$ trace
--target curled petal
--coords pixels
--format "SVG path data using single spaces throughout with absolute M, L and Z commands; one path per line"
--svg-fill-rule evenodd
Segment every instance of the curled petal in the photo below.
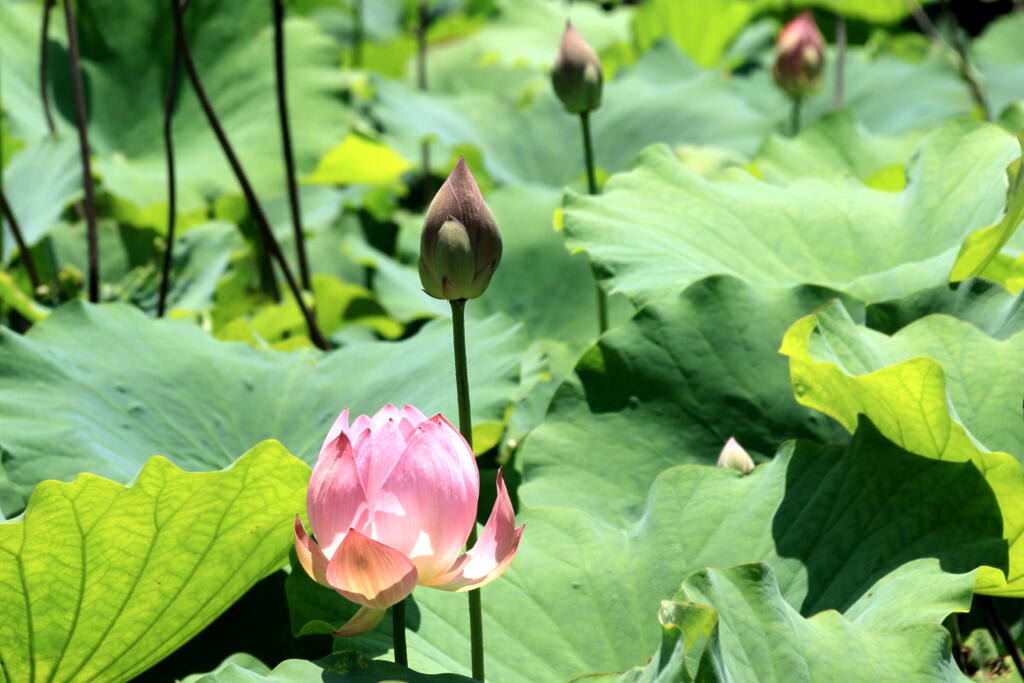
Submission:
M 419 425 L 379 493 L 371 499 L 374 537 L 408 556 L 417 567 L 421 581 L 430 579 L 450 567 L 460 552 L 474 524 L 479 490 L 479 474 L 472 451 L 458 432 L 439 415 Z
M 517 551 L 525 526 L 515 527 L 514 511 L 500 469 L 497 476 L 497 499 L 486 524 L 475 546 L 455 562 L 449 570 L 421 584 L 451 591 L 466 591 L 485 585 L 500 576 L 512 561 Z
M 307 508 L 311 527 L 325 555 L 330 558 L 350 528 L 365 530 L 369 520 L 369 508 L 366 496 L 358 474 L 352 445 L 346 433 L 342 432 L 328 448 L 323 451 L 312 473 L 307 494 Z
M 296 514 L 295 523 L 295 550 L 300 563 L 310 577 L 318 583 L 327 586 L 326 571 L 328 560 L 316 542 L 307 534 L 300 517 Z
M 327 583 L 340 594 L 352 601 L 367 607 L 382 609 L 399 602 L 411 593 L 417 582 L 418 574 L 416 568 L 407 556 L 351 528 L 331 559 L 326 570 Z
M 378 625 L 386 613 L 387 609 L 381 609 L 362 606 L 351 619 L 338 630 L 331 634 L 336 637 L 353 637 L 367 633 Z

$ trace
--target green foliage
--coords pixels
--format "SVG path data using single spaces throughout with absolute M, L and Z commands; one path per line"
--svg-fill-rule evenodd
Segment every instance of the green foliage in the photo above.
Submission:
M 126 680 L 148 668 L 188 640 L 260 579 L 281 566 L 290 545 L 290 521 L 301 507 L 309 469 L 276 443 L 267 442 L 254 448 L 223 472 L 186 473 L 164 458 L 150 459 L 129 488 L 93 475 L 82 474 L 72 483 L 45 482 L 34 490 L 23 519 L 0 524 L 0 551 L 6 556 L 0 574 L 0 659 L 6 680 Z

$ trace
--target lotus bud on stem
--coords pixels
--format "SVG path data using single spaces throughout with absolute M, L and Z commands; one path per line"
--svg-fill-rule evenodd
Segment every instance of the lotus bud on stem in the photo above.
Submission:
M 784 27 L 777 40 L 777 55 L 772 74 L 775 82 L 791 99 L 792 104 L 791 117 L 791 134 L 795 135 L 800 129 L 800 109 L 803 100 L 821 88 L 825 59 L 825 43 L 810 10 L 806 10 L 793 19 Z
M 565 28 L 559 50 L 551 72 L 553 89 L 568 113 L 579 115 L 581 124 L 583 147 L 589 194 L 598 195 L 590 123 L 590 113 L 600 107 L 603 84 L 603 70 L 599 57 L 569 20 Z M 597 291 L 599 330 L 602 334 L 608 329 L 607 296 L 600 286 L 595 272 L 595 284 Z
M 502 256 L 502 239 L 496 219 L 484 200 L 477 184 L 464 160 L 461 158 L 432 201 L 427 211 L 421 236 L 419 271 L 424 291 L 433 298 L 449 300 L 452 311 L 455 374 L 459 416 L 459 432 L 472 450 L 472 429 L 464 314 L 467 300 L 478 297 L 486 290 Z M 470 629 L 472 674 L 477 681 L 484 681 L 484 658 L 481 597 L 478 589 L 469 590 Z M 470 532 L 468 544 L 476 544 L 475 525 Z M 503 487 L 499 482 L 499 496 Z

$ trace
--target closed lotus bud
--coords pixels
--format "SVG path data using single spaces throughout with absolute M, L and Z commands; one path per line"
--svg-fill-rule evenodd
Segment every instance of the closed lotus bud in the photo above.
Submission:
M 825 43 L 810 10 L 803 12 L 785 26 L 779 36 L 777 43 L 777 56 L 773 70 L 773 76 L 779 87 L 792 97 L 801 98 L 818 90 L 821 84 L 825 58 Z
M 603 73 L 600 61 L 596 53 L 573 26 L 571 22 L 567 22 L 557 57 L 552 69 L 552 82 L 555 92 L 569 113 L 578 114 L 595 110 L 600 106 L 603 80 Z
M 484 200 L 476 182 L 464 161 L 460 159 L 428 208 L 422 232 L 419 268 L 420 278 L 425 292 L 434 298 L 452 300 L 464 300 L 478 297 L 485 291 L 501 259 L 502 249 L 501 235 L 496 219 Z
M 755 464 L 750 456 L 746 451 L 734 438 L 730 438 L 723 448 L 717 462 L 718 467 L 734 469 L 745 475 L 754 469 Z

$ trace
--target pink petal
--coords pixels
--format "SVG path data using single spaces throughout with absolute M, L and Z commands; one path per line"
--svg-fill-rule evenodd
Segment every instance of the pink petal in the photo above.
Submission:
M 349 621 L 338 630 L 331 634 L 336 637 L 353 637 L 367 633 L 378 625 L 386 613 L 387 609 L 381 609 L 362 606 L 357 612 Z
M 375 538 L 406 554 L 418 568 L 421 580 L 429 579 L 448 568 L 459 554 L 474 524 L 479 490 L 479 473 L 471 450 L 459 433 L 439 415 L 418 425 L 402 456 L 378 494 L 371 501 Z
M 366 497 L 372 506 L 382 486 L 398 462 L 406 448 L 406 440 L 399 425 L 400 414 L 392 407 L 395 417 L 389 417 L 360 434 L 354 444 L 353 450 L 356 464 Z
M 313 470 L 307 494 L 307 507 L 311 528 L 325 555 L 331 557 L 349 529 L 354 528 L 366 531 L 370 520 L 368 502 L 357 471 L 353 448 L 345 432 L 341 432 L 332 444 L 324 449 Z
M 349 411 L 346 407 L 340 414 L 330 429 L 322 445 L 320 453 L 321 458 L 331 443 L 342 433 L 348 433 L 348 421 Z
M 331 587 L 349 600 L 368 607 L 381 609 L 397 603 L 411 593 L 417 582 L 418 575 L 415 567 L 406 555 L 373 539 L 352 528 L 347 534 L 328 564 L 326 572 L 326 579 Z
M 423 422 L 426 421 L 426 417 L 416 408 L 410 405 L 404 405 L 401 411 L 401 419 L 398 421 L 404 437 L 408 440 L 414 432 L 416 427 Z
M 326 568 L 328 564 L 328 559 L 321 550 L 318 544 L 309 537 L 303 525 L 300 517 L 296 515 L 294 528 L 295 532 L 295 550 L 300 563 L 310 577 L 315 581 L 325 586 L 329 585 L 326 579 Z
M 451 591 L 465 591 L 480 587 L 498 578 L 510 564 L 516 553 L 525 527 L 515 528 L 514 512 L 500 468 L 497 477 L 497 499 L 487 522 L 475 546 L 455 562 L 449 570 L 427 581 L 421 584 Z

